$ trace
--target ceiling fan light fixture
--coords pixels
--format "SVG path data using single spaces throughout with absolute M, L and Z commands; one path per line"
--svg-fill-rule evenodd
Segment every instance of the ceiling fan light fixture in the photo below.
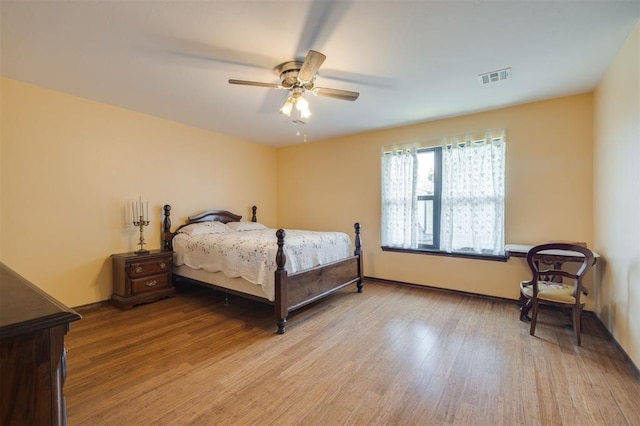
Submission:
M 310 117 L 311 115 L 308 102 L 304 97 L 301 91 L 295 90 L 286 100 L 284 104 L 280 109 L 280 113 L 290 118 L 294 108 L 294 106 L 296 111 L 300 118 L 305 119 Z
M 312 114 L 309 109 L 305 109 L 307 110 L 300 111 L 300 116 L 302 119 L 306 119 L 310 117 Z
M 295 106 L 297 110 L 300 114 L 301 118 L 309 118 L 311 114 L 309 107 L 308 101 L 306 100 L 302 94 L 301 94 L 296 97 L 295 104 Z
M 290 117 L 295 101 L 293 98 L 293 94 L 289 96 L 280 110 L 280 113 L 288 117 Z

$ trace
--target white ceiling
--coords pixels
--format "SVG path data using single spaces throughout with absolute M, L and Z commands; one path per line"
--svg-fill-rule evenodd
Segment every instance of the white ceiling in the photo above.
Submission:
M 247 140 L 274 146 L 302 143 L 305 133 L 309 141 L 447 117 L 593 90 L 640 17 L 640 0 L 466 1 L 334 0 L 118 1 L 1 0 L 1 72 L 3 76 Z M 360 98 L 354 102 L 307 95 L 313 114 L 306 125 L 294 126 L 277 111 L 286 98 L 287 91 L 228 84 L 228 78 L 280 83 L 272 69 L 281 62 L 304 57 L 310 48 L 327 55 L 315 85 L 360 92 Z M 512 79 L 483 87 L 477 81 L 478 74 L 508 67 L 512 69 Z

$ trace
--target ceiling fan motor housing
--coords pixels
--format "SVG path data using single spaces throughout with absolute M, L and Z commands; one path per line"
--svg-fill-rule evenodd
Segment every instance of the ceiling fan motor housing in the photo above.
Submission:
M 302 66 L 303 62 L 297 61 L 287 61 L 275 67 L 274 71 L 280 78 L 282 87 L 288 89 L 294 87 L 301 87 L 307 90 L 311 90 L 313 87 L 313 81 L 304 82 L 298 79 L 299 72 Z

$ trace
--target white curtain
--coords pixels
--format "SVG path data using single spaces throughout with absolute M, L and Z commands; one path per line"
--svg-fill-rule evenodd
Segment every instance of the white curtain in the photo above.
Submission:
M 504 133 L 498 137 L 488 134 L 482 139 L 466 138 L 445 140 L 442 149 L 442 183 L 440 249 L 447 252 L 462 252 L 499 255 L 504 254 L 505 137 Z
M 412 144 L 394 148 L 382 152 L 382 221 L 381 240 L 382 246 L 404 248 L 417 248 L 417 198 L 416 194 L 418 170 L 417 145 Z

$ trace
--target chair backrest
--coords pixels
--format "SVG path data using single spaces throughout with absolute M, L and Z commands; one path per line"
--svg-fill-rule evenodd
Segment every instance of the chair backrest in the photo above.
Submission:
M 534 284 L 534 292 L 537 292 L 537 282 L 547 280 L 542 278 L 551 276 L 569 278 L 574 280 L 574 297 L 578 305 L 580 302 L 580 296 L 583 291 L 582 281 L 587 272 L 594 265 L 594 255 L 592 251 L 585 246 L 576 244 L 566 243 L 547 243 L 532 247 L 527 254 L 527 262 L 532 272 L 533 276 L 531 283 Z M 581 265 L 577 272 L 573 273 L 560 267 L 564 262 L 556 260 L 559 259 L 566 261 L 568 257 L 579 257 L 580 253 L 584 258 Z M 548 270 L 548 264 L 553 265 Z M 542 258 L 543 262 L 539 262 Z

